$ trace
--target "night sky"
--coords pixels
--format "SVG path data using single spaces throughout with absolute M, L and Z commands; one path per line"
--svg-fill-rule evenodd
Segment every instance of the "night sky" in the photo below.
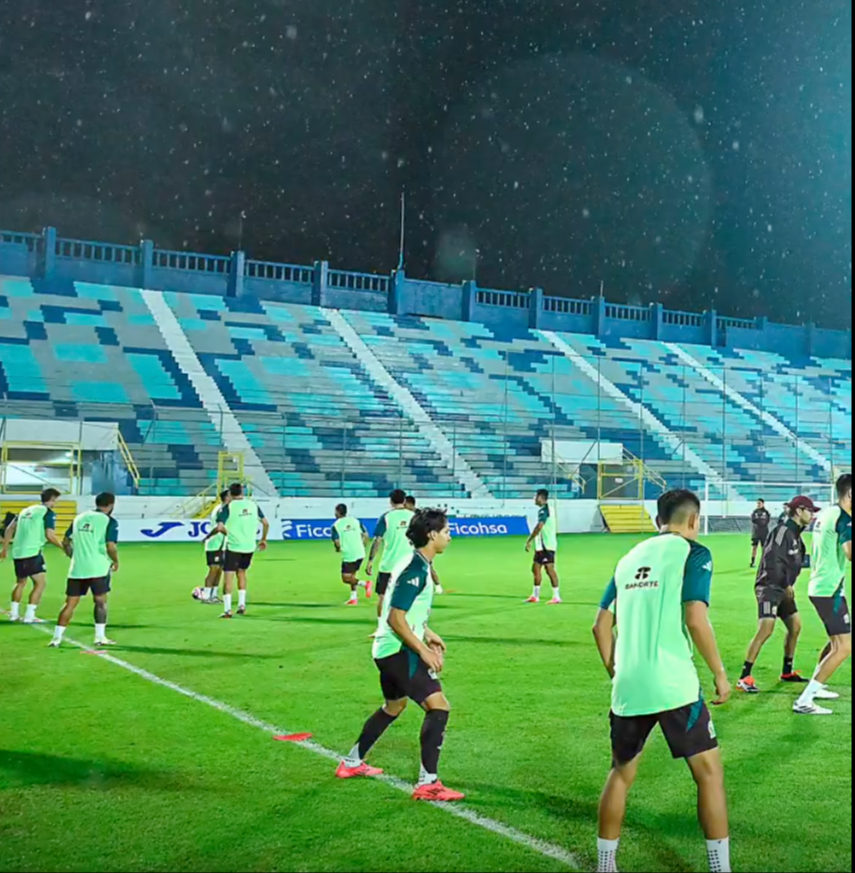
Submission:
M 241 246 L 254 257 L 302 264 L 325 258 L 341 268 L 387 273 L 397 265 L 400 192 L 407 190 L 407 274 L 455 281 L 475 276 L 483 287 L 522 289 L 539 286 L 555 296 L 591 297 L 603 286 L 608 299 L 747 316 L 851 328 L 851 0 L 471 0 L 464 2 L 393 0 L 31 0 L 27 3 L 0 2 L 0 227 L 32 231 L 53 223 L 62 235 L 125 242 L 151 237 L 159 246 L 225 254 Z

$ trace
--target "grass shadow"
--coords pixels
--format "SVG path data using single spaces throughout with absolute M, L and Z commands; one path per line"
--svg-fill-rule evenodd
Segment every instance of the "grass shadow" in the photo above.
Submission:
M 208 658 L 257 659 L 281 660 L 281 654 L 262 654 L 250 652 L 223 651 L 144 646 L 123 645 L 117 647 L 118 652 L 123 653 L 132 652 L 146 654 L 158 654 Z

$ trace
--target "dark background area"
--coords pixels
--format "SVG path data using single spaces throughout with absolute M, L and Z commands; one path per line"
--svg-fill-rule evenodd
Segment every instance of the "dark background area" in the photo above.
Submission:
M 385 273 L 397 266 L 400 192 L 407 191 L 407 274 L 456 281 L 474 276 L 485 287 L 520 289 L 541 286 L 550 294 L 588 298 L 603 289 L 610 300 L 699 310 L 851 328 L 851 0 L 579 0 L 480 0 L 426 3 L 409 0 L 248 0 L 239 4 L 222 0 L 33 0 L 26 4 L 0 1 L 0 226 L 21 231 L 55 224 L 63 235 L 132 243 L 145 236 L 164 246 L 225 254 L 241 246 L 254 257 L 300 263 L 326 258 L 336 267 Z

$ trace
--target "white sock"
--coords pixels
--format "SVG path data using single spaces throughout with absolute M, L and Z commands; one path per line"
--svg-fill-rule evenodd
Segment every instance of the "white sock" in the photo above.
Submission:
M 540 597 L 541 586 L 539 585 L 535 585 L 533 589 L 533 597 L 539 599 Z
M 352 590 L 349 598 L 349 602 L 353 603 L 358 602 L 358 600 L 357 591 L 353 590 Z
M 212 599 L 213 589 L 209 587 L 205 587 L 203 590 L 203 595 L 202 600 L 208 600 Z
M 247 594 L 247 590 L 239 590 L 238 595 L 239 604 L 239 608 L 245 608 L 246 606 Z
M 558 587 L 553 587 L 553 595 L 554 599 L 560 599 L 560 588 Z
M 619 844 L 619 840 L 606 840 L 598 837 L 597 844 L 598 866 L 598 873 L 614 873 L 617 871 L 616 862 L 616 856 Z
M 53 640 L 58 642 L 62 641 L 66 628 L 61 626 L 57 625 L 54 630 Z
M 425 785 L 430 785 L 435 783 L 439 780 L 436 774 L 428 774 L 423 765 L 421 766 L 418 787 Z
M 351 752 L 344 760 L 345 765 L 350 768 L 356 768 L 360 766 L 362 762 L 359 753 L 359 746 L 358 744 L 353 747 Z
M 106 624 L 99 624 L 95 623 L 95 638 L 96 642 L 106 639 Z
M 36 617 L 37 605 L 28 604 L 26 608 L 25 617 L 25 621 L 33 621 Z
M 706 840 L 709 865 L 710 873 L 731 873 L 730 856 L 730 848 L 729 837 L 722 840 Z
M 17 620 L 20 615 L 20 604 L 16 602 L 12 602 L 10 610 L 10 618 L 13 620 Z
M 822 684 L 815 679 L 812 679 L 808 684 L 803 692 L 797 700 L 797 705 L 809 706 L 813 704 L 816 694 L 823 688 Z
M 232 610 L 232 594 L 224 594 L 223 597 L 224 613 L 230 613 Z
M 357 584 L 358 587 L 365 588 L 367 587 L 367 583 L 364 581 L 358 581 Z

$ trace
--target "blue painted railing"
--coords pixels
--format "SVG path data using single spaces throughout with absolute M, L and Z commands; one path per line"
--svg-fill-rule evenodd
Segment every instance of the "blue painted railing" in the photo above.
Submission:
M 609 303 L 599 296 L 588 300 L 545 296 L 540 288 L 529 292 L 505 291 L 478 288 L 474 280 L 455 285 L 412 279 L 399 270 L 388 276 L 331 269 L 325 261 L 308 266 L 247 259 L 241 251 L 228 257 L 159 249 L 150 240 L 131 246 L 58 237 L 56 230 L 48 227 L 40 234 L 0 230 L 0 274 L 52 280 L 67 280 L 236 297 L 247 295 L 279 301 L 388 312 L 398 315 L 413 314 L 476 322 L 522 335 L 528 329 L 546 329 L 594 335 L 602 339 L 623 337 L 737 347 L 776 352 L 790 358 L 804 355 L 851 360 L 851 332 L 771 324 L 766 318 L 750 319 L 720 316 L 714 311 L 695 313 L 665 309 L 661 304 L 639 306 Z

